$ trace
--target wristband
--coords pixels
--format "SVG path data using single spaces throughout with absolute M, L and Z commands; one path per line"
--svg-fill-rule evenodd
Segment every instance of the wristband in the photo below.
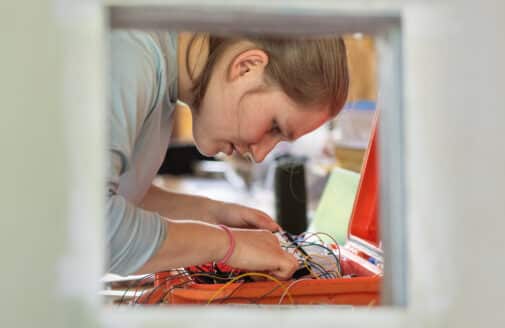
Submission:
M 227 226 L 220 224 L 218 226 L 225 231 L 228 236 L 230 242 L 229 247 L 226 253 L 223 258 L 219 261 L 218 260 L 218 264 L 227 264 L 225 263 L 229 260 L 233 253 L 235 248 L 235 240 L 231 231 Z

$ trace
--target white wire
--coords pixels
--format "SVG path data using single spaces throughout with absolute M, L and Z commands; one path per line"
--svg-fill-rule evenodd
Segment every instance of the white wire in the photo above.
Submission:
M 305 278 L 303 279 L 295 280 L 289 284 L 285 290 L 284 291 L 282 295 L 279 300 L 278 304 L 282 304 L 282 302 L 286 296 L 289 291 L 290 288 L 297 283 L 303 281 L 313 280 L 314 279 Z

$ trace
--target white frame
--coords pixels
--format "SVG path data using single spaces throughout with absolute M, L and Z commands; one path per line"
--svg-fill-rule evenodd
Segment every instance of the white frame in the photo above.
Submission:
M 118 0 L 105 3 L 101 0 L 52 0 L 48 1 L 2 1 L 2 53 L 0 142 L 2 146 L 0 252 L 2 256 L 2 289 L 0 327 L 38 326 L 64 327 L 117 326 L 220 326 L 233 324 L 242 326 L 417 327 L 505 327 L 503 299 L 505 293 L 503 252 L 505 163 L 505 110 L 503 61 L 505 50 L 505 3 L 501 0 L 460 1 L 442 0 L 258 0 L 249 3 L 242 0 L 144 0 Z M 97 294 L 103 263 L 102 251 L 105 144 L 107 20 L 106 7 L 111 4 L 122 5 L 249 6 L 247 10 L 280 11 L 285 8 L 294 13 L 339 11 L 354 14 L 401 14 L 402 22 L 404 121 L 404 138 L 392 141 L 404 144 L 405 202 L 399 205 L 407 223 L 407 307 L 384 307 L 351 311 L 332 307 L 247 310 L 236 307 L 163 309 L 104 309 Z
M 367 9 L 363 2 L 354 6 L 341 6 L 329 2 L 309 3 L 287 1 L 274 4 L 261 1 L 254 6 L 246 8 L 239 3 L 192 1 L 182 3 L 178 1 L 164 1 L 162 6 L 154 8 L 150 11 L 139 11 L 137 5 L 162 5 L 158 3 L 136 2 L 130 7 L 132 3 L 127 1 L 113 1 L 108 3 L 111 7 L 105 6 L 98 9 L 105 19 L 98 22 L 104 23 L 95 31 L 99 40 L 105 40 L 104 36 L 107 32 L 108 24 L 113 27 L 174 28 L 221 31 L 233 24 L 245 21 L 259 27 L 255 32 L 319 33 L 323 32 L 342 33 L 362 32 L 375 35 L 379 39 L 385 41 L 388 68 L 396 69 L 395 61 L 401 53 L 401 46 L 398 32 L 400 27 L 400 10 L 394 7 Z M 234 308 L 232 313 L 229 307 L 216 307 L 145 309 L 139 311 L 102 309 L 102 318 L 105 325 L 130 324 L 134 326 L 153 322 L 160 325 L 178 323 L 191 326 L 200 325 L 195 316 L 207 325 L 217 325 L 222 322 L 244 325 L 248 323 L 254 326 L 278 324 L 294 326 L 305 326 L 313 323 L 313 319 L 330 323 L 337 317 L 339 323 L 368 326 L 403 327 L 405 320 L 404 310 L 384 307 L 371 311 L 365 308 L 350 311 L 337 307 L 328 306 L 315 309 L 304 307 L 285 308 L 281 311 L 275 308 L 250 309 Z M 389 89 L 384 94 L 389 107 L 383 109 L 382 117 L 388 117 L 381 126 L 402 128 L 400 119 L 401 89 L 393 89 L 400 85 L 401 71 L 395 70 L 388 75 L 381 77 L 381 82 L 393 78 L 394 82 L 385 84 Z M 78 276 L 90 286 L 94 284 L 89 279 L 98 279 L 100 261 L 90 261 L 87 268 L 78 265 Z M 405 305 L 405 280 L 391 280 L 388 285 L 392 286 L 394 281 L 400 281 L 398 288 L 401 292 L 397 295 L 386 292 L 388 304 Z M 95 305 L 93 300 L 96 290 L 83 288 L 78 291 Z M 84 251 L 79 241 L 80 257 L 84 254 L 97 258 L 99 247 Z M 396 224 L 403 224 L 403 210 L 389 213 Z M 296 30 L 288 25 L 293 16 L 299 15 L 296 22 L 302 22 L 303 29 Z M 382 198 L 383 202 L 398 202 L 398 194 Z M 94 81 L 105 86 L 104 75 L 97 74 Z M 74 181 L 76 190 L 83 186 L 84 180 L 75 178 Z M 392 266 L 386 270 L 391 278 L 398 272 Z M 399 143 L 392 147 L 381 147 L 387 151 L 396 152 Z M 75 211 L 74 219 L 82 216 L 82 209 Z M 99 221 L 94 220 L 94 228 L 101 230 Z M 405 260 L 399 257 L 400 268 L 406 264 Z M 76 263 L 77 258 L 69 257 L 68 263 Z M 104 42 L 102 54 L 106 54 L 107 47 Z M 286 15 L 286 7 L 295 10 Z M 106 62 L 106 56 L 101 61 L 100 69 Z M 401 174 L 396 182 L 401 185 L 402 179 Z M 386 242 L 385 255 L 389 254 Z M 387 231 L 382 231 L 382 235 L 388 235 Z M 80 109 L 75 108 L 77 117 Z M 275 24 L 267 24 L 275 19 Z M 311 25 L 317 21 L 321 25 Z M 103 97 L 103 93 L 95 96 Z M 401 156 L 394 159 L 401 160 Z

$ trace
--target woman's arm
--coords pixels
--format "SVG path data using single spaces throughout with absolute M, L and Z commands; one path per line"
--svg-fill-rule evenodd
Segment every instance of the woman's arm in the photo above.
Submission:
M 218 261 L 223 258 L 229 247 L 229 238 L 225 231 L 216 225 L 193 221 L 180 221 L 166 220 L 166 237 L 163 243 L 156 253 L 145 263 L 137 273 L 142 274 L 207 263 L 213 261 Z M 282 249 L 276 237 L 269 231 L 265 230 L 231 229 L 235 244 L 234 252 L 227 262 L 230 266 L 250 271 L 266 271 L 282 279 L 288 279 L 298 267 L 298 263 L 295 257 Z
M 156 212 L 165 217 L 175 220 L 181 220 L 188 219 L 201 221 L 214 224 L 222 224 L 233 227 L 266 229 L 272 231 L 277 231 L 281 228 L 274 222 L 272 218 L 262 211 L 234 204 L 214 200 L 204 197 L 180 194 L 166 191 L 155 186 L 151 186 L 141 204 L 140 207 L 149 211 Z
M 140 206 L 142 208 L 149 211 L 156 212 L 165 217 L 175 220 L 191 219 L 211 223 L 216 223 L 212 217 L 211 214 L 214 205 L 214 201 L 208 198 L 204 197 L 175 193 L 167 191 L 153 185 L 152 185 L 146 194 Z
M 133 154 L 137 138 L 141 132 L 145 121 L 155 107 L 155 98 L 164 91 L 158 81 L 158 60 L 163 55 L 158 51 L 154 51 L 150 45 L 150 37 L 141 32 L 120 30 L 110 32 L 110 110 L 107 115 L 108 127 L 108 160 L 106 180 L 107 184 L 106 213 L 107 271 L 119 274 L 126 275 L 138 270 L 161 246 L 165 238 L 165 226 L 164 221 L 158 213 L 146 211 L 138 207 L 118 191 L 121 178 L 132 165 Z

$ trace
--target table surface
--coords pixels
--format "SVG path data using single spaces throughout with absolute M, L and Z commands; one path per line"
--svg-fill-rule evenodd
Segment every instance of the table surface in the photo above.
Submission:
M 154 183 L 156 186 L 169 191 L 208 197 L 217 200 L 235 203 L 246 206 L 252 207 L 263 211 L 273 217 L 275 216 L 274 199 L 273 191 L 255 186 L 248 190 L 244 188 L 238 188 L 232 185 L 226 179 L 209 178 L 205 178 L 189 176 L 179 176 L 163 175 L 155 178 Z

